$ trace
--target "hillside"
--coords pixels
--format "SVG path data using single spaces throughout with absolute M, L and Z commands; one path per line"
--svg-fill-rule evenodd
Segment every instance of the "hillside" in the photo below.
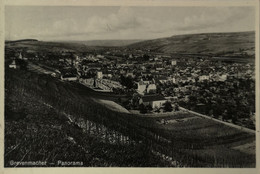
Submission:
M 75 43 L 82 44 L 87 46 L 91 46 L 108 47 L 116 47 L 125 46 L 136 43 L 141 41 L 143 40 L 91 40 L 87 41 L 67 41 L 71 43 Z
M 45 75 L 40 75 L 26 71 L 17 71 L 6 69 L 5 78 L 5 162 L 5 167 L 24 167 L 22 162 L 31 161 L 46 161 L 46 165 L 35 165 L 41 167 L 60 167 L 65 166 L 57 161 L 66 161 L 80 162 L 75 165 L 64 165 L 68 167 L 127 167 L 131 166 L 142 167 L 159 167 L 174 166 L 169 162 L 164 160 L 152 153 L 145 143 L 136 141 L 132 137 L 132 133 L 122 133 L 117 130 L 122 128 L 124 119 L 120 123 L 122 124 L 117 123 L 118 117 L 105 108 L 98 104 L 98 105 L 85 95 L 81 96 L 71 85 L 59 81 Z M 9 161 L 16 161 L 22 163 L 13 163 Z M 108 117 L 105 114 L 101 115 L 102 112 L 107 113 Z M 29 164 L 24 166 L 34 166 Z
M 12 43 L 25 42 L 29 41 L 32 42 L 36 42 L 39 40 L 33 39 L 24 39 L 20 40 L 16 40 L 12 41 L 6 40 L 5 43 Z
M 240 54 L 244 54 L 253 55 L 255 48 L 254 42 L 255 43 L 255 32 L 237 32 L 235 33 L 208 33 L 198 34 L 178 35 L 170 37 L 151 40 L 149 40 L 129 45 L 128 47 L 130 50 L 133 49 L 149 50 L 154 52 L 171 53 L 178 53 L 199 54 L 214 54 L 225 55 L 227 56 L 231 54 L 233 55 Z
M 162 118 L 156 118 L 141 117 L 131 114 L 116 112 L 94 101 L 86 87 L 76 83 L 62 82 L 48 75 L 39 74 L 24 70 L 14 70 L 6 68 L 5 77 L 5 167 L 13 167 L 7 162 L 11 160 L 18 161 L 29 161 L 46 160 L 49 166 L 57 166 L 57 160 L 74 161 L 83 161 L 83 166 L 105 167 L 109 166 L 130 167 L 251 167 L 255 167 L 255 135 L 244 132 L 213 121 L 208 119 L 203 119 L 188 113 L 181 113 L 163 118 L 168 120 L 171 124 L 161 124 Z
M 81 52 L 93 50 L 100 50 L 104 48 L 102 47 L 87 46 L 82 43 L 62 42 L 58 42 L 42 41 L 22 40 L 20 41 L 9 41 L 5 43 L 5 47 L 8 49 L 20 49 L 27 50 L 27 52 L 59 52 L 66 51 L 77 52 Z
M 6 48 L 11 49 L 21 49 L 26 50 L 29 52 L 58 52 L 62 51 L 81 52 L 97 50 L 101 51 L 102 50 L 107 49 L 111 47 L 121 47 L 141 41 L 142 40 L 101 40 L 81 41 L 38 41 L 34 39 L 22 39 L 24 40 L 9 41 L 5 41 L 6 47 Z
M 140 50 L 145 52 L 148 51 L 159 53 L 172 54 L 204 54 L 206 55 L 211 54 L 215 56 L 240 57 L 249 57 L 253 58 L 255 53 L 255 32 L 237 32 L 235 33 L 208 33 L 198 34 L 178 35 L 170 37 L 151 40 L 142 41 L 138 40 L 103 40 L 81 41 L 58 41 L 54 42 L 46 41 L 39 41 L 31 39 L 20 40 L 16 41 L 6 41 L 6 48 L 11 49 L 24 49 L 30 52 L 47 52 L 51 51 L 55 52 L 66 51 L 78 52 L 95 51 L 102 51 L 106 50 L 110 48 L 117 48 L 118 50 L 127 48 L 129 51 Z

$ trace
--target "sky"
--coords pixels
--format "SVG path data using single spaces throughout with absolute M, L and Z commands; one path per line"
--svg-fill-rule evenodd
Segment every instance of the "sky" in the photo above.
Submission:
M 161 7 L 147 7 L 141 6 L 137 7 L 123 6 L 87 6 L 83 7 L 77 6 L 5 6 L 5 39 L 10 40 L 25 39 L 29 38 L 47 41 L 64 40 L 76 40 L 80 41 L 89 40 L 111 40 L 126 39 L 142 39 L 140 40 L 168 37 L 175 35 L 199 33 L 226 32 L 230 32 L 251 31 L 255 30 L 255 11 L 254 7 L 247 6 L 241 7 L 171 7 L 167 6 Z

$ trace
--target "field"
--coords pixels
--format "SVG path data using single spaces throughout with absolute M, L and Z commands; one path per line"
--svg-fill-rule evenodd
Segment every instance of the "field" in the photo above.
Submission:
M 237 129 L 183 112 L 169 116 L 160 118 L 147 118 L 132 114 L 116 112 L 91 99 L 95 96 L 100 99 L 116 99 L 117 97 L 111 94 L 101 94 L 91 91 L 83 86 L 74 83 L 62 82 L 47 75 L 39 74 L 23 70 L 14 70 L 6 69 L 5 80 L 5 167 L 12 167 L 8 162 L 11 160 L 19 161 L 34 160 L 46 160 L 51 163 L 61 159 L 66 159 L 84 161 L 84 166 L 136 166 L 187 167 L 255 167 L 255 135 L 243 132 Z M 161 124 L 162 119 L 168 120 L 168 124 Z
M 208 119 L 199 117 L 188 113 L 183 113 L 178 116 L 174 116 L 161 119 L 167 120 L 166 124 L 161 123 L 160 120 L 157 119 L 158 126 L 154 127 L 153 131 L 158 132 L 166 139 L 170 139 L 174 142 L 174 146 L 180 148 L 186 153 L 197 156 L 196 157 L 210 160 L 216 164 L 220 162 L 224 162 L 222 167 L 229 167 L 233 165 L 240 167 L 236 164 L 242 162 L 242 158 L 247 159 L 246 164 L 252 167 L 254 166 L 255 156 L 255 135 L 244 132 L 239 130 Z

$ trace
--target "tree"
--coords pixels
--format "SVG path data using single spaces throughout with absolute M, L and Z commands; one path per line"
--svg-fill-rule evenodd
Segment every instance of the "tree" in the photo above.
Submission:
M 122 102 L 122 101 L 120 97 L 118 99 L 119 104 L 120 103 Z
M 181 110 L 179 108 L 179 106 L 176 102 L 175 106 L 175 110 L 177 111 Z
M 213 110 L 211 108 L 208 113 L 208 115 L 212 117 L 213 115 Z
M 143 61 L 149 61 L 150 56 L 146 54 L 144 54 L 143 57 Z
M 17 59 L 15 60 L 17 64 L 18 65 L 19 65 L 21 69 L 26 70 L 27 68 L 28 63 L 25 61 L 21 59 Z
M 166 112 L 170 112 L 174 109 L 173 108 L 170 102 L 167 101 L 164 105 L 164 111 Z
M 237 120 L 237 116 L 235 115 L 233 115 L 232 118 L 232 123 L 236 124 Z
M 222 115 L 222 120 L 225 121 L 228 119 L 227 111 L 226 109 Z
M 143 114 L 147 113 L 147 110 L 145 106 L 143 105 L 145 104 L 141 104 L 139 105 L 140 113 Z
M 197 103 L 197 97 L 195 96 L 191 96 L 193 95 L 189 96 L 189 99 L 190 103 L 195 104 Z
M 148 107 L 146 107 L 148 111 L 152 111 L 153 109 L 151 105 L 150 104 L 146 106 Z
M 128 89 L 132 89 L 134 86 L 134 82 L 132 77 L 130 76 L 126 77 L 122 75 L 121 74 L 120 80 L 121 78 L 121 83 L 122 85 L 127 87 Z

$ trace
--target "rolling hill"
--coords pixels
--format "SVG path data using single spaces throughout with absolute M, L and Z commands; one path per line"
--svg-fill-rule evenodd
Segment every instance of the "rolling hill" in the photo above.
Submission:
M 41 41 L 33 41 L 29 40 L 25 39 L 27 40 L 11 41 L 5 42 L 5 47 L 9 49 L 27 50 L 29 52 L 56 52 L 65 51 L 78 52 L 82 52 L 92 50 L 100 50 L 104 48 L 105 47 L 93 46 L 89 46 L 82 44 L 84 43 L 77 42 L 79 43 L 67 42 L 61 42 Z
M 144 41 L 128 45 L 128 47 L 131 51 L 133 49 L 149 50 L 153 52 L 170 53 L 205 54 L 215 54 L 226 55 L 230 54 L 234 55 L 239 54 L 243 54 L 253 55 L 255 48 L 255 32 L 237 32 L 235 33 L 208 33 L 198 34 L 178 35 L 170 37 L 151 40 Z
M 143 40 L 91 40 L 87 41 L 67 41 L 71 43 L 76 43 L 85 45 L 86 46 L 91 46 L 108 47 L 118 47 L 125 46 L 136 43 L 141 41 Z
M 6 41 L 6 48 L 20 48 L 28 50 L 34 52 L 62 51 L 63 50 L 79 52 L 98 50 L 105 50 L 109 48 L 115 48 L 118 50 L 129 50 L 129 52 L 136 50 L 147 51 L 159 53 L 172 54 L 196 54 L 207 55 L 211 54 L 215 56 L 240 57 L 249 57 L 253 58 L 255 53 L 255 32 L 251 31 L 252 32 L 214 33 L 191 34 L 183 35 L 178 35 L 170 37 L 143 41 L 137 40 L 102 40 L 80 41 L 57 41 L 53 42 L 49 41 L 39 41 L 32 39 L 27 39 L 15 41 Z

